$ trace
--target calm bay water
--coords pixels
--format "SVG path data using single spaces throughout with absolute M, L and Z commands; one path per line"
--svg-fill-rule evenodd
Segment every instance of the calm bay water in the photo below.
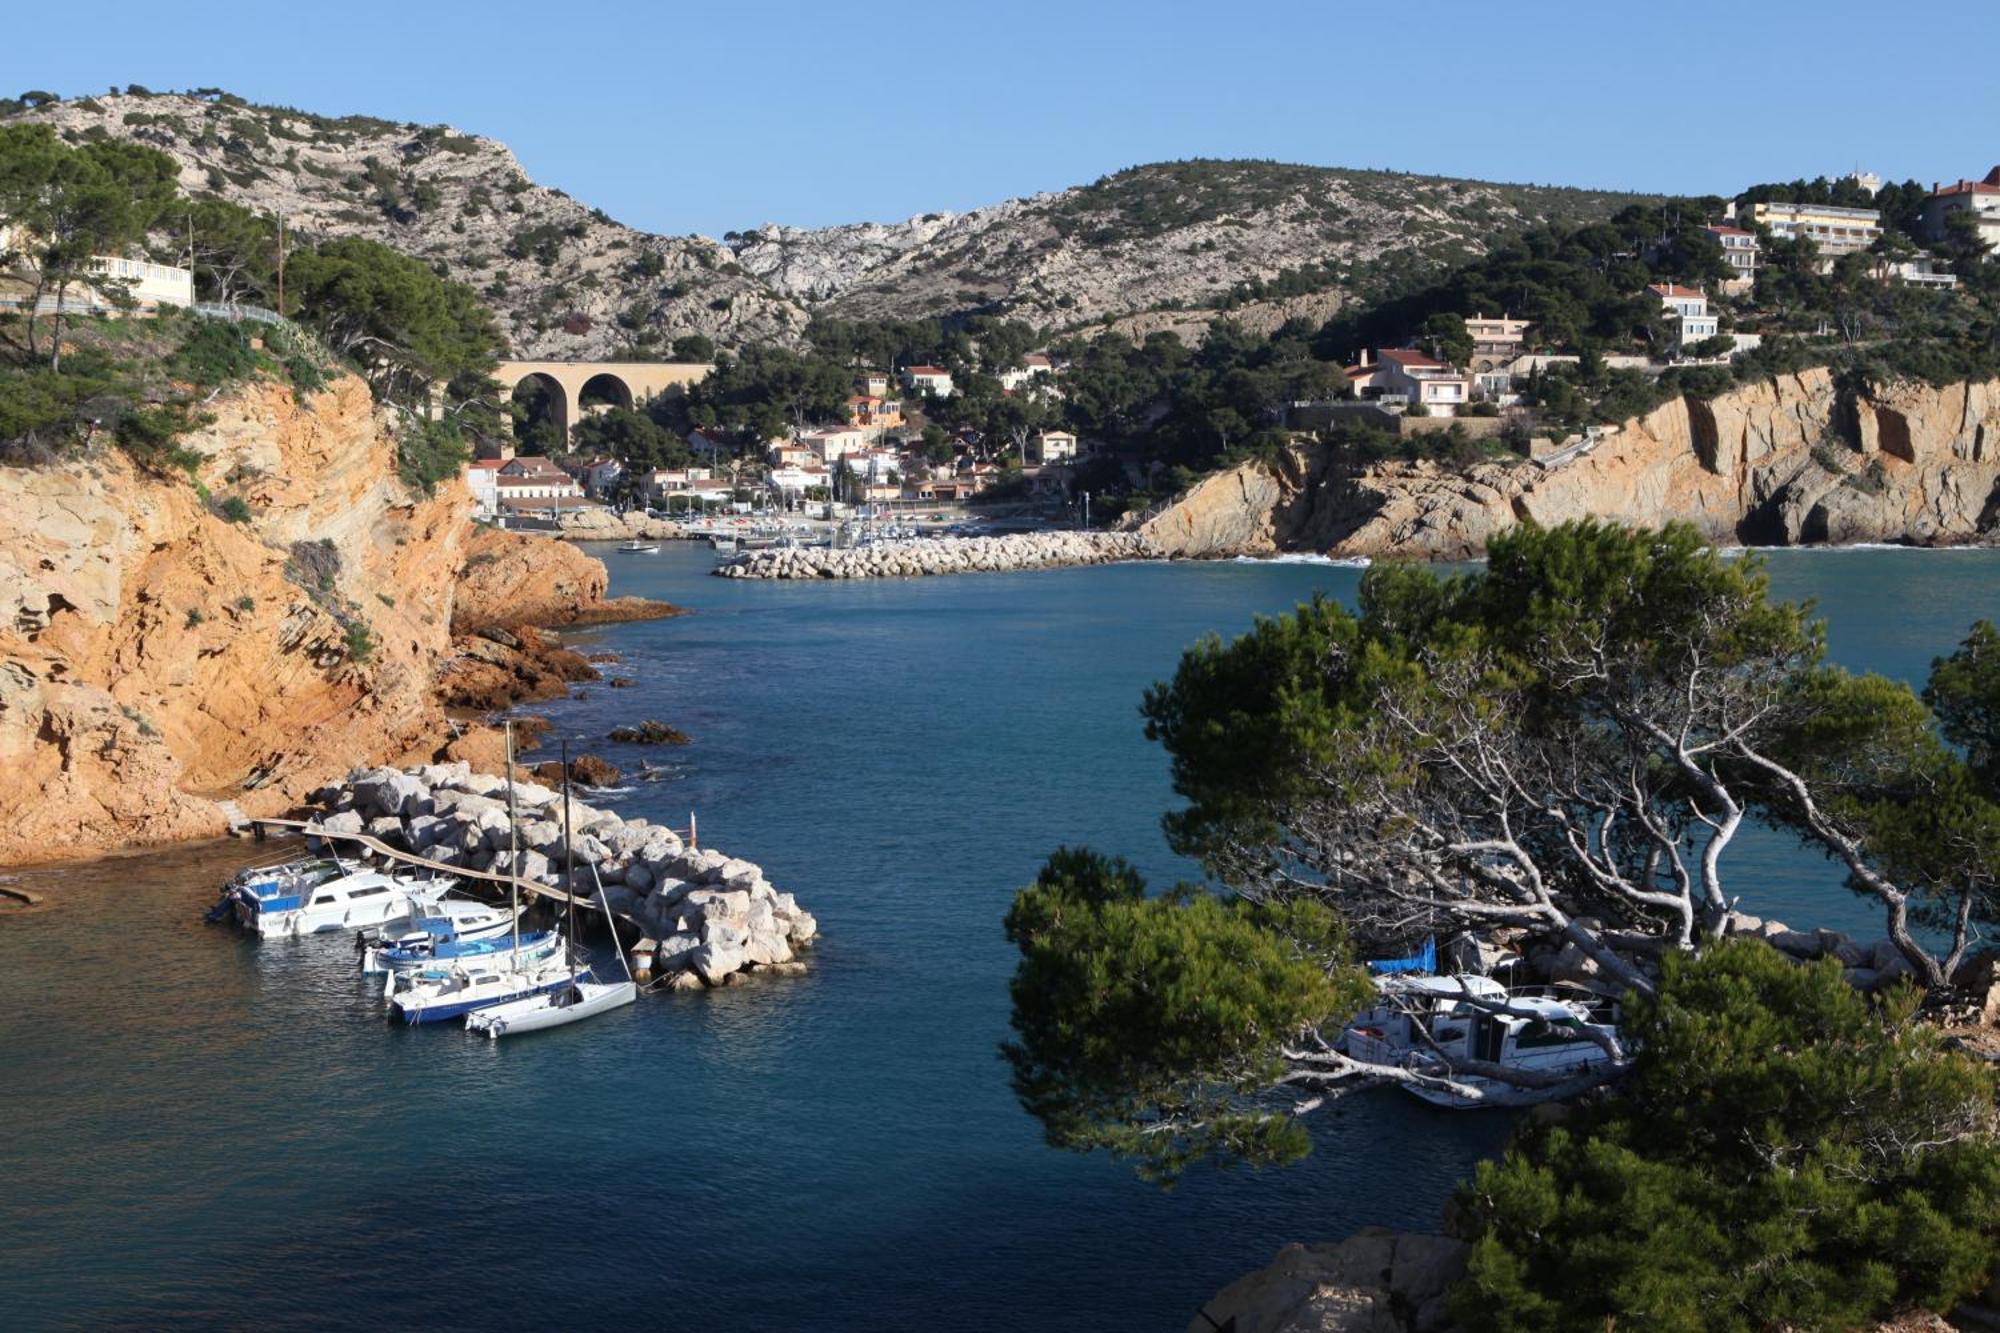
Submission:
M 1050 1151 L 1012 1099 L 1000 1059 L 1012 958 L 999 926 L 1010 896 L 1057 844 L 1084 842 L 1128 855 L 1159 882 L 1191 872 L 1165 850 L 1156 819 L 1172 802 L 1164 758 L 1140 733 L 1138 696 L 1203 631 L 1234 632 L 1319 590 L 1350 598 L 1359 572 L 1313 564 L 1140 565 L 1007 576 L 803 586 L 713 580 L 707 552 L 671 548 L 658 556 L 605 555 L 618 592 L 666 597 L 697 614 L 578 636 L 620 653 L 637 689 L 598 688 L 544 710 L 567 736 L 631 768 L 649 756 L 672 769 L 615 804 L 677 825 L 697 811 L 704 842 L 753 859 L 818 915 L 825 933 L 809 974 L 703 994 L 655 997 L 587 1026 L 496 1046 L 448 1030 L 390 1030 L 343 940 L 260 946 L 199 922 L 221 876 L 247 857 L 242 845 L 184 848 L 26 874 L 53 905 L 0 920 L 0 1323 L 11 1328 L 162 1325 L 509 1328 L 667 1322 L 777 1329 L 1034 1328 L 1179 1329 L 1207 1296 L 1293 1239 L 1331 1239 L 1364 1224 L 1433 1226 L 1451 1183 L 1504 1137 L 1504 1119 L 1434 1111 L 1384 1091 L 1320 1116 L 1315 1157 L 1286 1172 L 1199 1173 L 1167 1195 L 1113 1162 Z M 1975 616 L 2000 614 L 2000 552 L 1844 551 L 1768 556 L 1780 595 L 1818 599 L 1841 662 L 1918 680 Z M 1879 934 L 1879 922 L 1820 860 L 1766 833 L 1735 858 L 1735 883 L 1752 911 Z M 602 743 L 609 727 L 645 716 L 681 725 L 696 744 L 664 754 Z

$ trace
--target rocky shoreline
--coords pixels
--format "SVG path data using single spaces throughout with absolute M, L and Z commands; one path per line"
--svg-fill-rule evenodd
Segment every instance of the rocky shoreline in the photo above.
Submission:
M 718 566 L 713 572 L 720 577 L 758 579 L 855 579 L 1014 571 L 1092 565 L 1162 558 L 1163 553 L 1147 537 L 1136 533 L 1059 531 L 956 538 L 921 538 L 849 548 L 779 548 L 748 552 Z
M 637 927 L 654 946 L 639 955 L 671 989 L 725 986 L 747 971 L 792 972 L 805 968 L 797 954 L 817 938 L 817 921 L 791 894 L 778 892 L 756 864 L 688 843 L 674 830 L 637 817 L 626 818 L 570 797 L 570 838 L 564 839 L 562 793 L 542 784 L 517 779 L 513 787 L 514 817 L 510 824 L 506 779 L 455 762 L 406 768 L 359 768 L 311 795 L 316 827 L 330 833 L 364 834 L 438 866 L 513 875 L 523 880 L 594 895 L 601 884 L 612 912 Z M 564 857 L 574 853 L 575 878 L 564 878 Z M 518 846 L 510 860 L 510 831 Z

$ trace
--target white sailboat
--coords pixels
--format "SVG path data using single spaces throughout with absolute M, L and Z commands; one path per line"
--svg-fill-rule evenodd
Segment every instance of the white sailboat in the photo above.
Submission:
M 555 955 L 536 961 L 523 954 L 519 920 L 518 848 L 511 721 L 506 726 L 508 810 L 509 821 L 510 949 L 507 955 L 477 964 L 458 962 L 447 968 L 426 970 L 410 978 L 391 971 L 386 992 L 393 1015 L 412 1025 L 453 1019 L 488 1006 L 533 996 L 577 983 L 578 975 L 558 934 Z
M 614 945 L 626 974 L 623 981 L 596 981 L 572 968 L 569 985 L 468 1012 L 466 1019 L 467 1030 L 482 1033 L 491 1039 L 565 1025 L 635 1002 L 638 989 L 616 940 L 616 925 L 612 926 Z M 566 900 L 569 932 L 574 938 L 574 856 L 570 846 L 570 798 L 567 745 L 563 746 L 563 800 L 566 880 L 572 895 Z M 608 925 L 612 920 L 608 901 L 600 882 L 599 897 Z

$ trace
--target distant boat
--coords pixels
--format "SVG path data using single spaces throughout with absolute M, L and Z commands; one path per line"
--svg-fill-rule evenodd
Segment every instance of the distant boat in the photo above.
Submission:
M 719 534 L 711 537 L 711 547 L 714 551 L 726 553 L 734 553 L 738 548 L 737 539 L 732 535 L 723 535 Z
M 646 543 L 637 539 L 633 539 L 616 548 L 621 552 L 628 553 L 658 553 L 660 549 L 659 545 Z

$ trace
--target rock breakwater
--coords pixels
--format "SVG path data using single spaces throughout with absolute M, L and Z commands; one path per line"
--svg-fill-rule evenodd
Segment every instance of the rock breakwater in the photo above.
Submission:
M 1162 553 L 1149 538 L 1139 533 L 1065 532 L 1024 533 L 985 537 L 922 538 L 847 548 L 783 548 L 749 552 L 719 565 L 714 572 L 721 577 L 763 579 L 853 579 L 1009 571 L 1091 565 L 1160 558 Z
M 536 782 L 515 781 L 511 821 L 506 780 L 458 762 L 404 768 L 356 768 L 344 780 L 313 791 L 314 821 L 327 833 L 362 834 L 437 865 L 494 873 L 594 896 L 601 885 L 611 910 L 658 942 L 652 952 L 652 969 L 675 987 L 720 986 L 745 971 L 792 971 L 803 967 L 797 954 L 817 937 L 817 920 L 788 893 L 779 892 L 754 863 L 688 844 L 677 831 L 641 818 L 626 818 L 570 798 L 566 839 L 561 792 Z M 573 852 L 575 877 L 565 878 L 564 862 Z

